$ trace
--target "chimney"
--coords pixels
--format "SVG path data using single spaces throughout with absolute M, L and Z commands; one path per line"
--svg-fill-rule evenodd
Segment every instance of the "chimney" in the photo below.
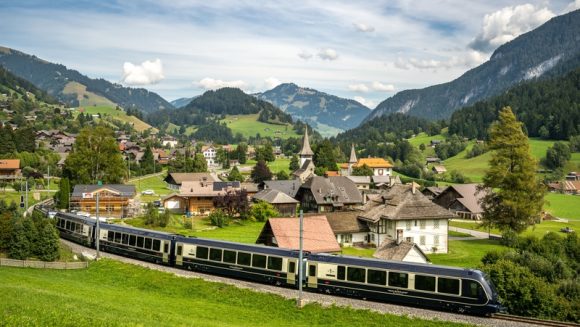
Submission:
M 399 245 L 402 243 L 403 237 L 403 230 L 401 229 L 397 229 L 397 231 L 396 244 Z
M 416 192 L 416 185 L 418 185 L 414 182 L 411 183 L 412 187 L 412 194 L 415 194 Z

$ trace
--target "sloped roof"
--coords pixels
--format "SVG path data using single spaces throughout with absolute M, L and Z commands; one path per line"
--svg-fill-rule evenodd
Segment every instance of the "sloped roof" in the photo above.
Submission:
M 312 160 L 308 159 L 306 159 L 300 168 L 296 170 L 292 173 L 292 175 L 297 176 L 299 176 L 306 171 L 307 171 L 310 165 L 313 165 Z
M 357 184 L 369 184 L 371 183 L 371 179 L 370 176 L 345 176 L 352 181 Z
M 417 190 L 413 194 L 413 187 L 410 185 L 395 185 L 390 189 L 384 191 L 379 198 L 373 200 L 366 203 L 361 210 L 363 211 L 359 217 L 364 220 L 373 222 L 377 222 L 381 219 L 399 220 L 416 219 L 450 219 L 455 217 L 453 213 L 430 201 L 427 197 Z
M 369 230 L 368 225 L 358 219 L 359 211 L 335 211 L 324 214 L 326 217 L 332 229 L 335 234 L 343 233 L 347 233 L 368 232 Z
M 267 202 L 271 204 L 291 204 L 298 203 L 300 202 L 284 193 L 278 190 L 272 189 L 264 189 L 254 195 L 253 199 L 261 200 Z
M 245 190 L 250 193 L 255 193 L 259 191 L 258 184 L 254 183 L 241 183 L 241 188 Z
M 397 245 L 396 240 L 386 239 L 377 249 L 373 255 L 373 257 L 380 259 L 387 260 L 391 260 L 402 261 L 413 248 L 416 248 L 422 255 L 428 263 L 429 260 L 423 251 L 414 243 L 404 241 Z
M 484 212 L 479 202 L 487 193 L 487 191 L 477 191 L 478 184 L 471 183 L 473 184 L 457 184 L 449 186 L 441 192 L 438 196 L 438 198 L 443 196 L 446 192 L 455 191 L 459 196 L 456 200 L 462 204 L 468 210 L 473 213 L 479 213 Z
M 240 183 L 236 181 L 237 182 L 216 182 L 208 181 L 210 182 L 198 181 L 184 181 L 181 185 L 179 194 L 185 196 L 199 196 L 210 197 L 219 195 L 225 193 L 228 189 L 233 190 L 240 190 Z
M 368 167 L 373 168 L 390 168 L 395 167 L 390 162 L 382 158 L 360 158 L 355 166 L 359 167 L 360 166 L 361 167 L 366 164 Z
M 92 184 L 76 184 L 73 190 L 72 196 L 77 197 L 81 197 L 83 193 L 94 193 L 99 190 L 106 189 L 124 196 L 133 197 L 136 193 L 136 189 L 135 185 L 117 184 L 106 184 L 102 185 Z
M 19 169 L 20 167 L 20 159 L 3 159 L 1 160 L 0 161 L 0 169 L 4 170 L 5 169 L 11 169 L 9 170 L 15 169 Z
M 399 176 L 381 175 L 383 176 L 372 176 L 372 179 L 376 186 L 387 185 L 402 184 L 402 183 Z
M 167 177 L 165 179 L 166 182 L 173 182 L 179 185 L 186 181 L 200 181 L 204 180 L 209 181 L 216 181 L 212 176 L 210 173 L 169 173 Z
M 362 196 L 359 190 L 357 189 L 356 184 L 346 177 L 344 176 L 325 177 L 317 176 L 313 176 L 300 187 L 310 189 L 314 197 L 317 204 L 330 204 L 337 205 L 358 203 L 362 203 Z
M 339 252 L 341 249 L 329 224 L 325 216 L 314 216 L 303 219 L 303 250 L 314 253 L 327 252 Z M 264 227 L 258 241 L 262 239 L 264 233 L 270 229 L 277 242 L 278 247 L 296 250 L 299 250 L 299 218 L 270 218 Z
M 284 193 L 293 198 L 295 197 L 302 183 L 298 180 L 277 180 L 273 181 L 264 181 L 264 189 L 273 189 L 278 190 Z
M 435 165 L 434 167 L 433 165 L 433 170 L 437 171 L 438 172 L 445 172 L 447 171 L 445 167 L 441 165 Z
M 356 152 L 355 151 L 354 144 L 352 144 L 351 149 L 350 157 L 348 163 L 353 163 L 353 164 L 357 162 Z
M 300 156 L 313 156 L 314 154 L 310 146 L 308 134 L 308 128 L 305 128 L 305 133 L 303 139 L 303 145 L 301 150 L 299 153 Z

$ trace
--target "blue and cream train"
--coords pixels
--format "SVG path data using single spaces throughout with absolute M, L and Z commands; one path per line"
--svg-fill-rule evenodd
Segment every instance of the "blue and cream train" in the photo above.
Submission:
M 302 282 L 305 290 L 435 309 L 482 315 L 488 315 L 500 311 L 501 306 L 493 286 L 480 271 L 433 265 L 388 261 L 336 255 L 305 253 L 303 267 L 305 273 Z M 173 267 L 271 284 L 283 287 L 298 288 L 298 251 L 279 248 L 189 237 L 132 227 L 105 223 L 101 223 L 99 235 L 100 250 L 140 260 Z M 95 247 L 95 229 L 96 220 L 67 213 L 57 213 L 56 224 L 62 238 L 90 247 Z

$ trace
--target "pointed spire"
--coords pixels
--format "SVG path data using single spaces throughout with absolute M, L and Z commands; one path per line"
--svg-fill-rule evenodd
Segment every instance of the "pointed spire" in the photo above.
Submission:
M 299 154 L 301 157 L 308 156 L 313 156 L 314 154 L 310 146 L 309 142 L 308 131 L 307 132 L 308 128 L 306 126 L 305 128 L 305 132 L 303 140 L 303 146 Z
M 352 144 L 351 149 L 350 159 L 349 159 L 348 163 L 352 163 L 353 164 L 357 163 L 358 160 L 357 159 L 355 151 L 354 144 Z

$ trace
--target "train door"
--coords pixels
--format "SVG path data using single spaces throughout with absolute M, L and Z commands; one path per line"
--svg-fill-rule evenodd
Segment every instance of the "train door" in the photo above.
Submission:
M 315 263 L 309 262 L 308 265 L 308 275 L 307 279 L 308 287 L 315 288 L 317 288 L 317 283 L 318 285 L 317 278 L 317 264 Z
M 294 259 L 288 259 L 287 266 L 287 283 L 291 284 L 295 284 L 296 278 L 296 260 Z
M 169 258 L 170 246 L 170 242 L 169 240 L 165 240 L 164 242 L 163 240 L 163 263 L 165 264 L 169 264 Z
M 176 243 L 176 266 L 182 266 L 183 264 L 183 244 L 179 243 Z

